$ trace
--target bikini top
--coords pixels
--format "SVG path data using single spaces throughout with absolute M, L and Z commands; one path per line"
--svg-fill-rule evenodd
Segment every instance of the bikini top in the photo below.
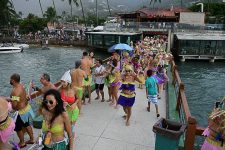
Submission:
M 61 92 L 61 97 L 64 102 L 67 102 L 71 104 L 75 102 L 76 101 L 75 96 L 67 96 L 66 97 L 65 92 L 63 89 Z
M 135 83 L 133 82 L 122 82 L 122 84 L 120 88 L 120 90 L 124 90 L 135 91 Z
M 42 127 L 42 131 L 45 132 L 51 132 L 51 133 L 56 135 L 60 135 L 64 134 L 64 127 L 63 129 L 62 125 L 58 124 L 54 124 L 50 129 L 47 127 L 46 122 L 47 121 L 43 120 Z

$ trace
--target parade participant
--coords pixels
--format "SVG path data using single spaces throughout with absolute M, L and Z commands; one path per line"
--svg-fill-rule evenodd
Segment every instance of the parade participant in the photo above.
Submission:
M 121 79 L 120 74 L 120 70 L 116 67 L 117 63 L 117 60 L 115 59 L 113 59 L 112 62 L 110 69 L 108 71 L 109 81 L 111 89 L 112 99 L 112 103 L 111 101 L 110 105 L 115 105 L 115 108 L 117 108 L 118 94 L 118 90 L 121 83 L 120 80 Z
M 63 100 L 64 107 L 66 110 L 68 114 L 70 122 L 71 122 L 73 137 L 75 137 L 75 125 L 76 121 L 78 118 L 79 112 L 79 108 L 78 110 L 77 104 L 79 99 L 76 99 L 76 91 L 73 87 L 72 89 L 71 81 L 70 70 L 66 72 L 65 72 L 61 79 L 61 83 L 62 85 L 60 89 L 59 90 L 61 95 L 61 99 Z
M 135 80 L 139 82 L 141 81 L 137 78 L 137 77 L 132 68 L 132 66 L 128 65 L 126 66 L 125 67 L 125 73 L 122 77 L 122 84 L 120 88 L 121 91 L 122 89 L 120 96 L 118 100 L 118 105 L 119 103 L 122 107 L 123 105 L 123 109 L 125 113 L 124 119 L 125 118 L 126 120 L 126 126 L 129 126 L 130 124 L 130 120 L 132 109 L 132 107 L 135 101 Z
M 10 78 L 10 83 L 13 87 L 11 94 L 12 103 L 12 107 L 13 109 L 18 111 L 18 115 L 16 121 L 15 131 L 16 131 L 20 141 L 18 145 L 19 145 L 20 148 L 22 148 L 26 146 L 26 144 L 33 144 L 34 142 L 34 140 L 32 128 L 30 125 L 31 125 L 31 118 L 34 118 L 34 113 L 31 107 L 28 103 L 26 96 L 26 91 L 24 87 L 20 82 L 20 75 L 15 73 Z M 23 128 L 26 128 L 26 132 L 27 131 L 30 138 L 30 140 L 26 142 L 24 140 L 24 135 Z
M 150 105 L 151 103 L 155 104 L 156 112 L 157 119 L 160 115 L 158 109 L 158 104 L 157 104 L 158 102 L 157 93 L 158 95 L 157 84 L 158 81 L 151 75 L 153 75 L 153 71 L 152 70 L 148 70 L 147 73 L 148 78 L 147 78 L 145 82 L 146 88 L 146 95 L 148 102 L 148 104 L 147 111 L 150 112 Z
M 90 52 L 89 53 L 89 59 L 91 60 L 92 64 L 92 66 L 91 67 L 95 65 L 93 64 L 97 63 L 95 61 L 94 52 L 92 51 Z
M 13 135 L 13 131 L 15 127 L 15 124 L 12 118 L 8 116 L 9 110 L 10 112 L 12 108 L 11 103 L 7 102 L 6 98 L 0 97 L 0 149 L 3 150 L 8 150 L 9 148 L 7 143 L 9 138 L 12 133 Z
M 138 77 L 141 82 L 139 84 L 139 88 L 142 89 L 144 84 L 145 84 L 145 79 L 144 72 L 143 71 L 139 71 Z
M 208 121 L 208 126 L 203 133 L 204 136 L 206 136 L 206 138 L 201 148 L 201 150 L 224 150 L 225 148 L 225 142 L 224 144 L 225 138 L 225 96 L 224 99 L 223 98 L 222 102 L 217 102 L 216 104 L 216 108 L 214 108 L 212 112 L 209 116 Z
M 84 71 L 80 68 L 81 64 L 81 63 L 80 59 L 79 61 L 76 61 L 75 64 L 75 69 L 72 69 L 70 73 L 71 74 L 71 78 L 72 82 L 71 84 L 74 89 L 76 92 L 76 97 L 78 100 L 77 99 L 78 103 L 79 113 L 81 113 L 82 105 L 81 103 L 83 95 L 83 79 L 84 81 L 86 77 L 87 79 L 87 76 L 85 72 L 86 71 Z
M 104 93 L 103 88 L 104 90 L 104 86 L 105 76 L 104 78 L 105 71 L 105 67 L 101 64 L 103 63 L 101 59 L 98 59 L 96 62 L 96 67 L 94 73 L 95 78 L 94 79 L 95 84 L 95 88 L 97 96 L 95 99 L 98 100 L 100 98 L 99 91 L 101 94 L 102 98 L 101 102 L 102 102 L 106 101 L 104 99 Z
M 88 79 L 87 80 L 83 80 L 83 84 L 86 91 L 87 90 L 88 92 L 89 99 L 88 103 L 91 103 L 91 85 L 92 81 L 91 68 L 93 64 L 91 60 L 90 60 L 87 52 L 83 52 L 83 56 L 81 60 L 81 66 L 80 66 L 83 71 L 85 71 L 85 72 L 88 77 Z M 85 96 L 84 98 L 84 104 L 85 102 Z
M 40 113 L 43 115 L 44 119 L 42 125 L 43 138 L 43 142 L 44 148 L 41 150 L 73 150 L 73 138 L 71 126 L 70 121 L 68 115 L 65 111 L 63 106 L 63 102 L 61 98 L 60 94 L 57 90 L 53 89 L 49 89 L 51 90 L 46 91 L 43 97 L 43 100 L 42 105 L 40 109 Z M 65 138 L 64 130 L 65 132 L 66 130 L 68 139 Z M 67 141 L 69 141 L 69 145 L 67 145 Z
M 40 78 L 40 81 L 43 86 L 42 88 L 38 88 L 38 87 L 33 84 L 35 83 L 32 83 L 32 88 L 36 91 L 38 91 L 42 93 L 43 94 L 50 89 L 56 89 L 55 85 L 51 82 L 50 77 L 50 75 L 46 73 L 43 73 Z
M 110 84 L 111 80 L 111 74 L 109 73 L 111 69 L 111 65 L 108 64 L 108 66 L 106 68 L 105 80 L 105 84 L 108 88 L 108 92 L 109 100 L 108 98 L 107 102 L 111 102 L 112 100 L 112 89 Z

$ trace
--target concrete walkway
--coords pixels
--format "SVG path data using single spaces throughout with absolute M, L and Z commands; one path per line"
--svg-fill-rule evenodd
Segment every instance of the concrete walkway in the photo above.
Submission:
M 83 112 L 82 116 L 78 119 L 76 129 L 76 140 L 74 145 L 74 149 L 79 150 L 154 150 L 155 136 L 152 130 L 154 124 L 159 119 L 157 119 L 154 105 L 151 105 L 151 112 L 146 112 L 147 103 L 146 98 L 145 89 L 136 88 L 136 101 L 133 107 L 130 125 L 129 127 L 125 126 L 125 121 L 122 117 L 124 114 L 123 110 L 121 106 L 117 109 L 111 106 L 110 107 L 108 102 L 100 102 L 100 100 L 92 100 L 92 104 L 83 105 Z M 166 114 L 166 110 L 165 91 L 163 91 L 162 98 L 158 101 L 160 115 L 165 118 Z M 92 99 L 95 99 L 96 95 L 94 91 L 92 94 Z M 40 130 L 35 130 L 35 136 L 36 138 Z M 108 98 L 106 87 L 104 90 L 106 94 L 106 101 Z M 29 148 L 27 146 L 24 150 Z

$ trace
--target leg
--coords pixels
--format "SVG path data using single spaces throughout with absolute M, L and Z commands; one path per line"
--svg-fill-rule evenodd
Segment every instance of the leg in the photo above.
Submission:
M 97 98 L 96 96 L 95 100 L 97 100 L 99 99 L 99 89 L 96 89 Z
M 32 127 L 31 126 L 27 126 L 26 129 L 27 132 L 30 138 L 30 140 L 25 143 L 27 144 L 33 144 L 34 143 L 34 139 Z
M 150 104 L 152 103 L 148 102 L 148 104 L 147 111 L 150 112 Z
M 88 90 L 89 99 L 88 103 L 91 103 L 91 86 L 89 85 L 87 86 Z
M 21 129 L 20 131 L 17 131 L 17 136 L 18 134 L 19 141 L 18 146 L 19 144 L 20 148 L 24 147 L 26 144 L 24 140 L 24 133 Z
M 126 119 L 128 110 L 127 111 L 127 107 L 124 106 L 123 109 L 125 113 L 126 114 L 122 117 L 125 119 Z
M 102 97 L 102 101 L 100 102 L 104 102 L 105 101 L 104 98 L 104 91 L 102 89 L 100 92 Z
M 156 103 L 155 105 L 157 118 L 160 116 L 158 109 L 158 105 Z
M 112 91 L 110 86 L 108 86 L 108 90 L 109 100 L 106 102 L 110 102 L 112 99 L 111 100 L 112 94 L 112 92 L 110 91 Z
M 127 109 L 127 113 L 126 122 L 126 126 L 129 126 L 130 124 L 130 119 L 132 111 L 132 107 L 129 107 L 128 105 Z

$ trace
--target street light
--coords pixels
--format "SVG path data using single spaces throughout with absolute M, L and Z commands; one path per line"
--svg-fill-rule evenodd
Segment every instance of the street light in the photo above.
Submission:
M 204 8 L 204 4 L 203 3 L 199 3 L 195 5 L 201 5 L 201 12 L 203 12 Z

